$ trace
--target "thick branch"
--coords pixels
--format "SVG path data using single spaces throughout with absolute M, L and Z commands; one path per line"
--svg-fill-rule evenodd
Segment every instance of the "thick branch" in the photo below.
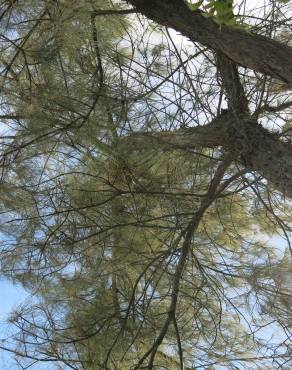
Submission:
M 270 39 L 259 35 L 248 33 L 242 30 L 223 26 L 219 27 L 212 19 L 204 17 L 201 11 L 191 11 L 187 6 L 183 0 L 123 0 L 134 6 L 141 13 L 160 24 L 174 29 L 191 40 L 207 46 L 216 51 L 220 51 L 238 64 L 278 79 L 288 84 L 292 84 L 292 48 Z
M 123 139 L 121 147 L 127 150 L 163 150 L 186 149 L 191 150 L 200 147 L 215 147 L 220 146 L 230 152 L 234 153 L 234 159 L 250 171 L 256 171 L 270 182 L 273 187 L 281 192 L 286 196 L 292 197 L 292 149 L 290 145 L 280 141 L 278 137 L 265 129 L 255 121 L 249 118 L 238 120 L 231 112 L 218 117 L 209 125 L 180 130 L 173 132 L 168 132 L 137 134 Z
M 224 138 L 219 130 L 217 133 L 212 124 L 209 125 L 186 129 L 180 129 L 174 132 L 159 132 L 135 133 L 128 137 L 123 137 L 120 144 L 120 148 L 125 151 L 137 151 L 154 149 L 155 150 L 159 149 L 163 151 L 176 150 L 174 149 L 191 150 L 200 147 L 206 147 L 213 148 L 223 144 Z
M 249 117 L 239 119 L 232 114 L 228 114 L 217 118 L 215 123 L 202 127 L 163 133 L 138 135 L 131 138 L 128 142 L 130 148 L 139 150 L 148 146 L 159 148 L 165 150 L 177 148 L 186 149 L 193 149 L 199 146 L 204 147 L 213 147 L 220 146 L 235 153 L 236 159 L 249 170 L 256 171 L 264 177 L 277 189 L 285 195 L 292 197 L 292 147 L 284 143 Z M 138 11 L 160 24 L 174 29 L 195 42 L 199 42 L 226 56 L 234 62 L 286 82 L 292 85 L 292 48 L 275 41 L 259 35 L 255 35 L 241 30 L 224 26 L 219 27 L 212 19 L 204 17 L 200 11 L 191 11 L 183 0 L 128 0 Z M 227 93 L 229 101 L 237 112 L 247 113 L 247 101 L 236 102 L 237 96 L 245 97 L 239 81 L 235 81 L 231 75 L 233 64 L 228 65 L 221 60 L 221 71 L 224 76 L 224 87 Z

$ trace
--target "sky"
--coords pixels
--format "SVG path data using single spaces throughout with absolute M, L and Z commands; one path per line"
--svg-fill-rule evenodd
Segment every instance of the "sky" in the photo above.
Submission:
M 9 314 L 12 310 L 17 308 L 20 304 L 24 302 L 28 295 L 25 291 L 20 285 L 14 284 L 6 279 L 2 278 L 0 280 L 0 344 L 2 339 L 7 337 L 7 336 L 11 335 L 11 328 L 7 325 L 6 321 L 9 316 Z M 0 370 L 13 370 L 19 369 L 12 360 L 12 356 L 0 349 Z
M 11 328 L 8 327 L 6 321 L 10 313 L 28 298 L 28 293 L 19 285 L 14 284 L 6 279 L 0 277 L 0 344 L 2 339 L 11 333 Z M 0 350 L 0 370 L 15 370 L 20 368 L 14 364 L 13 364 L 11 355 Z M 272 243 L 279 249 L 284 251 L 285 243 L 279 238 L 275 238 Z M 263 0 L 257 0 L 256 2 L 253 0 L 249 0 L 247 3 L 249 9 L 253 9 L 255 2 L 259 6 L 266 2 Z M 269 332 L 265 335 L 272 334 L 272 332 Z
M 7 279 L 1 278 L 0 281 L 0 290 L 1 294 L 0 307 L 0 322 L 1 322 L 7 318 L 7 316 L 11 311 L 12 309 L 17 307 L 27 296 L 27 294 L 23 288 L 19 285 L 14 284 L 8 281 Z

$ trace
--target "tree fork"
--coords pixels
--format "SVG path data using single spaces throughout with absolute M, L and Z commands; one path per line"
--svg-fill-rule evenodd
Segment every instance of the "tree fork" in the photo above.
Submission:
M 158 150 L 166 151 L 173 150 L 193 150 L 200 147 L 208 147 L 210 148 L 221 147 L 229 152 L 234 153 L 234 160 L 248 170 L 257 172 L 269 181 L 271 185 L 285 196 L 292 198 L 292 149 L 290 144 L 281 141 L 277 134 L 273 134 L 249 117 L 240 119 L 240 120 L 230 112 L 219 116 L 213 120 L 210 124 L 186 129 L 181 129 L 171 132 L 141 133 L 134 134 L 121 140 L 120 149 L 125 151 Z

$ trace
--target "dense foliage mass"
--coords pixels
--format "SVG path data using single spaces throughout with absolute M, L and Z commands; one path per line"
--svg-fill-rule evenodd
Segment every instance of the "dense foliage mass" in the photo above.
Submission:
M 1 275 L 23 285 L 31 297 L 10 316 L 13 334 L 1 342 L 0 348 L 14 354 L 18 368 L 95 370 L 164 369 L 260 369 L 289 368 L 291 364 L 291 206 L 292 172 L 290 75 L 284 67 L 262 66 L 245 55 L 243 48 L 241 66 L 230 51 L 239 46 L 225 41 L 239 35 L 254 40 L 253 48 L 265 51 L 271 46 L 289 54 L 292 6 L 271 0 L 263 0 L 258 7 L 246 1 L 185 2 L 181 0 L 121 1 L 99 0 L 7 0 L 1 3 L 1 113 L 1 180 L 0 184 L 1 230 L 0 269 Z M 193 17 L 207 27 L 196 31 L 196 23 L 184 24 L 179 17 L 186 21 Z M 167 20 L 168 12 L 159 12 L 160 4 L 179 11 Z M 277 53 L 269 56 L 272 64 Z

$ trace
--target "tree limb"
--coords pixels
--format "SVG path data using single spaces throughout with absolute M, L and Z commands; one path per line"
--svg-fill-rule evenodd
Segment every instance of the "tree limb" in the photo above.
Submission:
M 267 179 L 274 188 L 281 192 L 286 196 L 292 198 L 292 149 L 290 145 L 279 140 L 278 136 L 271 133 L 260 125 L 257 121 L 248 117 L 239 119 L 234 116 L 232 112 L 220 115 L 208 125 L 179 130 L 172 132 L 163 132 L 136 134 L 121 139 L 120 149 L 125 151 L 158 150 L 167 151 L 176 150 L 191 150 L 200 147 L 221 147 L 234 155 L 234 161 L 236 161 L 249 171 L 255 171 Z
M 210 18 L 203 17 L 201 10 L 191 11 L 183 0 L 123 0 L 135 7 L 135 9 L 159 24 L 167 27 L 171 27 L 194 42 L 198 42 L 216 51 L 220 51 L 236 63 L 261 73 L 271 76 L 288 84 L 292 84 L 292 48 L 273 40 L 263 36 L 250 33 L 240 29 L 233 28 L 223 25 L 219 26 Z

